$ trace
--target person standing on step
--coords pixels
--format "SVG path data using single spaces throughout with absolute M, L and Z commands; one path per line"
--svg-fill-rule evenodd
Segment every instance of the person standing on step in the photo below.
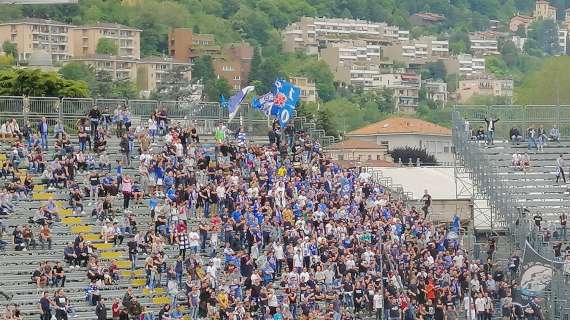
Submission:
M 426 189 L 422 198 L 421 199 L 421 200 L 423 203 L 422 209 L 424 213 L 424 219 L 426 219 L 431 205 L 432 199 L 431 195 L 429 194 L 427 189 Z
M 486 123 L 487 127 L 487 145 L 493 145 L 494 143 L 494 138 L 495 126 L 499 119 L 495 119 L 492 117 L 488 118 L 486 118 L 484 119 Z
M 90 124 L 91 130 L 91 135 L 93 135 L 97 132 L 99 123 L 101 119 L 101 113 L 97 106 L 95 104 L 89 112 Z
M 96 317 L 97 315 L 97 320 L 107 320 L 107 309 L 105 303 L 104 305 L 104 300 L 102 297 L 101 300 L 98 301 L 97 304 L 95 311 Z
M 119 148 L 120 146 L 120 151 L 122 155 L 122 161 L 125 166 L 128 167 L 130 166 L 130 154 L 129 141 L 128 134 L 124 133 L 120 141 Z
M 558 183 L 561 176 L 564 182 L 565 183 L 566 183 L 566 179 L 563 167 L 564 167 L 564 163 L 563 154 L 560 154 L 556 161 L 556 183 Z
M 41 142 L 42 149 L 47 150 L 48 150 L 48 131 L 49 125 L 48 127 L 47 119 L 43 116 L 38 124 L 38 133 L 40 134 Z
M 559 215 L 559 219 L 561 228 L 562 237 L 565 242 L 567 239 L 567 232 L 566 228 L 567 224 L 567 216 L 564 212 Z
M 44 291 L 42 296 L 39 301 L 40 320 L 51 320 L 52 317 L 51 312 L 51 307 L 52 303 L 49 298 L 49 293 L 48 291 Z

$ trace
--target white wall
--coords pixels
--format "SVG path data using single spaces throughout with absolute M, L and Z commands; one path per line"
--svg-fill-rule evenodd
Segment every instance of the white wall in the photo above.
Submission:
M 451 137 L 426 135 L 410 134 L 392 134 L 390 135 L 380 135 L 372 137 L 369 141 L 372 141 L 378 144 L 382 144 L 384 142 L 388 142 L 389 150 L 400 147 L 416 147 L 425 148 L 429 154 L 433 154 L 439 162 L 453 162 L 452 144 Z M 407 159 L 402 159 L 402 162 L 407 162 Z M 398 159 L 394 159 L 394 162 L 398 162 Z

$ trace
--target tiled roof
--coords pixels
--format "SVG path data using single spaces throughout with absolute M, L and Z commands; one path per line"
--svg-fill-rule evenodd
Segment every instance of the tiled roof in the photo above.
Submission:
M 359 140 L 355 139 L 349 139 L 334 144 L 329 146 L 328 149 L 334 150 L 351 149 L 379 149 L 382 147 L 381 146 L 377 144 L 372 142 Z
M 404 117 L 392 117 L 387 119 L 367 126 L 353 131 L 347 134 L 349 136 L 374 135 L 394 134 L 398 133 L 409 134 L 421 134 L 432 135 L 451 136 L 451 129 L 440 126 L 420 119 Z
M 360 161 L 348 160 L 333 160 L 333 162 L 338 164 L 339 165 L 344 168 L 349 168 L 358 166 L 375 167 L 398 167 L 398 164 L 391 162 L 390 162 L 383 160 L 364 160 Z

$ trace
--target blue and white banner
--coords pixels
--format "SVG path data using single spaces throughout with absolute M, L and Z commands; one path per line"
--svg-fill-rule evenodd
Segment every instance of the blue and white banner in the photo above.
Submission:
M 534 249 L 527 241 L 526 243 L 522 260 L 519 281 L 519 285 L 520 291 L 515 294 L 513 298 L 514 302 L 518 302 L 522 304 L 528 303 L 533 297 L 543 297 L 546 291 L 550 286 L 555 272 L 559 272 L 564 269 L 565 263 L 558 261 L 553 261 L 544 257 L 534 250 Z
M 267 116 L 269 117 L 272 113 L 273 105 L 274 105 L 274 101 L 275 95 L 271 92 L 265 94 L 258 98 L 256 97 L 255 96 L 252 100 L 252 107 L 261 111 Z
M 227 108 L 229 113 L 229 121 L 231 122 L 232 120 L 238 112 L 241 104 L 247 95 L 249 93 L 255 90 L 255 86 L 247 86 L 240 90 L 227 101 L 225 99 L 222 95 L 220 102 L 222 106 Z
M 293 115 L 293 113 L 299 102 L 301 90 L 289 82 L 284 80 L 278 79 L 273 83 L 273 91 L 266 94 L 258 98 L 254 97 L 251 104 L 253 108 L 261 110 L 267 117 L 272 116 L 277 119 L 282 127 L 286 125 Z

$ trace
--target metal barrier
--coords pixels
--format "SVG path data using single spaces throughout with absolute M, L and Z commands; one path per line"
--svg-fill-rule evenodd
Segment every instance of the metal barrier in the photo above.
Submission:
M 35 123 L 44 116 L 52 126 L 59 120 L 70 132 L 75 131 L 78 119 L 85 117 L 91 108 L 96 104 L 101 111 L 108 109 L 111 114 L 119 107 L 128 106 L 134 118 L 133 123 L 145 121 L 157 110 L 165 110 L 169 118 L 176 122 L 183 122 L 190 121 L 196 125 L 200 134 L 211 134 L 219 122 L 223 120 L 233 132 L 242 126 L 250 136 L 267 136 L 270 124 L 265 115 L 247 104 L 243 104 L 234 119 L 230 123 L 227 109 L 221 108 L 218 103 L 206 102 L 193 102 L 171 101 L 111 99 L 67 98 L 60 99 L 55 97 L 30 97 L 0 96 L 0 121 L 15 118 L 21 125 L 26 120 Z M 315 124 L 303 117 L 296 117 L 292 120 L 296 130 L 303 130 L 312 138 L 318 140 L 322 146 L 327 146 L 335 142 L 335 138 L 327 135 L 323 130 L 317 129 Z
M 495 106 L 455 106 L 454 111 L 458 113 L 461 119 L 469 121 L 471 129 L 478 129 L 481 125 L 486 131 L 485 117 L 492 117 L 500 119 L 494 135 L 496 139 L 509 140 L 509 132 L 512 127 L 518 128 L 525 139 L 527 134 L 527 128 L 533 125 L 535 129 L 542 127 L 548 131 L 554 126 L 558 127 L 562 136 L 570 136 L 570 106 L 564 105 L 559 106 L 547 105 L 530 105 L 526 106 L 512 105 L 507 106 L 503 105 Z
M 491 232 L 502 236 L 508 243 L 509 247 L 521 249 L 525 247 L 525 242 L 529 241 L 535 250 L 547 258 L 554 259 L 551 243 L 547 242 L 533 227 L 532 214 L 525 214 L 516 201 L 509 186 L 503 178 L 509 172 L 504 168 L 498 168 L 491 166 L 487 155 L 482 151 L 479 145 L 470 141 L 470 133 L 466 131 L 465 121 L 469 122 L 472 128 L 476 129 L 478 125 L 484 125 L 484 118 L 490 116 L 500 119 L 500 126 L 496 127 L 495 138 L 507 140 L 509 127 L 525 128 L 531 125 L 548 128 L 555 125 L 559 127 L 562 135 L 570 133 L 570 108 L 562 106 L 494 106 L 490 107 L 482 106 L 457 106 L 453 113 L 453 142 L 456 153 L 457 162 L 470 170 L 470 177 L 479 190 L 488 200 L 491 206 L 491 213 L 487 218 L 491 227 Z M 569 275 L 563 271 L 556 270 L 553 274 L 551 285 L 546 291 L 544 310 L 546 319 L 554 319 L 559 320 L 570 319 L 570 310 L 567 306 L 570 294 Z M 526 129 L 520 132 L 526 135 Z

